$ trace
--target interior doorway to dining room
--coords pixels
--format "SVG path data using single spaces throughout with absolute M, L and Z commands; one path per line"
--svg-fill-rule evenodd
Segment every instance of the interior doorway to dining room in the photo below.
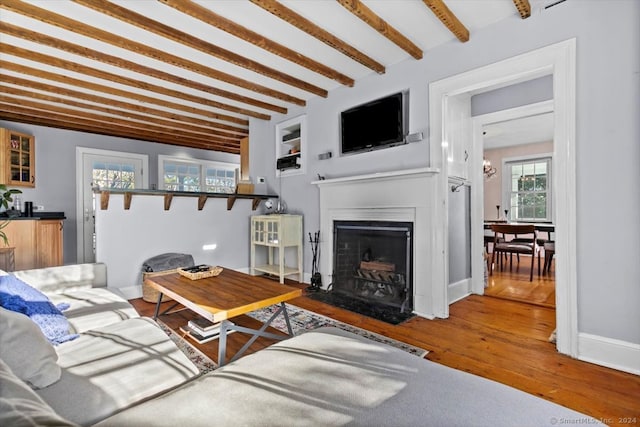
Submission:
M 487 267 L 491 272 L 487 276 L 484 295 L 491 297 L 523 302 L 555 309 L 556 292 L 555 267 L 554 193 L 552 184 L 553 168 L 553 105 L 550 100 L 515 108 L 474 116 L 475 125 L 482 131 L 484 220 L 485 228 L 484 242 L 488 260 Z M 529 255 L 510 255 L 508 259 L 493 256 L 495 234 L 491 229 L 492 224 L 506 223 L 535 223 L 537 236 L 537 257 L 532 264 Z M 498 233 L 498 238 L 508 241 L 518 237 Z M 543 80 L 533 85 L 551 85 Z M 532 265 L 534 270 L 530 276 Z

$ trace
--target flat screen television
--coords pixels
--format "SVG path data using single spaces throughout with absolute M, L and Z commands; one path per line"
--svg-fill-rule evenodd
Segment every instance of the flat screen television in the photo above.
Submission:
M 341 113 L 341 154 L 347 154 L 364 151 L 369 151 L 405 143 L 406 93 L 400 92 L 352 108 Z

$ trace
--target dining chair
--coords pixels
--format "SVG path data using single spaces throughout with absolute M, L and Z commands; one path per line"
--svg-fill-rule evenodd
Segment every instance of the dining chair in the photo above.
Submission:
M 543 270 L 541 271 L 548 273 L 550 272 L 551 265 L 555 252 L 555 242 L 553 241 L 549 241 L 544 243 L 544 261 Z
M 524 254 L 531 255 L 530 281 L 533 281 L 534 258 L 538 257 L 538 275 L 541 271 L 540 260 L 540 247 L 538 244 L 537 232 L 534 225 L 528 224 L 492 224 L 491 229 L 494 233 L 494 239 L 492 259 L 491 265 L 497 268 L 496 259 L 497 255 L 499 263 L 502 254 L 509 255 L 510 269 L 512 269 L 513 259 L 513 254 L 519 255 Z M 508 235 L 516 236 L 511 240 L 507 240 Z M 492 275 L 493 269 L 489 269 Z

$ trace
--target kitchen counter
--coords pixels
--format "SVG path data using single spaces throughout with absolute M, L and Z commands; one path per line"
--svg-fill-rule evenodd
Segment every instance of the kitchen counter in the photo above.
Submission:
M 35 211 L 34 211 L 32 216 L 29 217 L 23 216 L 24 214 L 21 214 L 22 216 L 11 217 L 5 212 L 0 213 L 0 219 L 23 220 L 29 220 L 52 219 L 62 219 L 62 220 L 66 219 L 64 212 Z

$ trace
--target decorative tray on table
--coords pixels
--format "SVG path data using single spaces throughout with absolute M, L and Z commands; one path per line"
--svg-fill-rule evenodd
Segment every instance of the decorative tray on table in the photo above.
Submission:
M 196 280 L 204 278 L 216 276 L 220 274 L 223 270 L 223 268 L 218 266 L 211 266 L 202 264 L 204 265 L 198 265 L 191 267 L 177 268 L 177 272 L 181 275 L 188 278 L 192 280 Z

